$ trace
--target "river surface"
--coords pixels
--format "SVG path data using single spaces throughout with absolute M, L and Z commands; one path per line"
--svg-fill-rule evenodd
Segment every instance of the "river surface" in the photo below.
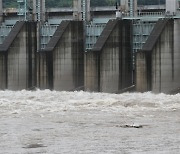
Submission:
M 81 92 L 61 92 L 45 90 L 29 91 L 22 90 L 17 92 L 9 91 L 0 91 L 0 154 L 180 154 L 180 94 L 172 95 L 145 93 L 134 93 L 114 94 Z

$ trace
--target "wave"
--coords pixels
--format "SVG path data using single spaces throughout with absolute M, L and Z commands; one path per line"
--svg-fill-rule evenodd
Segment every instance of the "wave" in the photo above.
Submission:
M 61 91 L 63 92 L 56 91 L 44 90 L 28 91 L 24 90 L 20 91 L 11 91 L 5 90 L 7 91 L 0 91 L 0 115 L 9 113 L 13 114 L 17 114 L 29 112 L 29 113 L 34 112 L 32 113 L 39 112 L 56 112 L 72 110 L 76 111 L 85 110 L 95 110 L 113 112 L 122 112 L 120 113 L 137 111 L 153 111 L 157 110 L 164 111 L 175 111 L 180 109 L 180 94 L 172 95 L 167 95 L 162 93 L 160 94 L 154 94 L 150 92 L 144 93 L 128 93 L 118 94 L 98 93 L 79 91 L 71 92 Z

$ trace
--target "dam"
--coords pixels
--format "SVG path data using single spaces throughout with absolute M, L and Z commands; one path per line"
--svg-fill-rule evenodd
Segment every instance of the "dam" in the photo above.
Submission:
M 174 93 L 178 92 L 180 85 L 180 78 L 179 80 L 180 71 L 179 67 L 180 63 L 180 46 L 179 42 L 180 38 L 180 0 L 166 0 L 166 5 L 153 6 L 137 6 L 137 0 L 123 1 L 116 6 L 106 7 L 98 7 L 94 8 L 90 7 L 90 0 L 73 0 L 73 8 L 45 8 L 45 0 L 16 0 L 19 6 L 18 9 L 1 9 L 0 16 L 0 89 L 4 90 L 6 89 L 13 90 L 32 89 L 36 87 L 40 89 L 48 89 L 60 91 L 70 91 L 81 90 L 98 92 L 117 93 L 121 93 L 127 91 L 135 91 L 142 92 L 151 91 L 157 93 Z M 2 0 L 0 2 L 0 8 L 2 8 Z M 27 9 L 30 5 L 32 10 Z

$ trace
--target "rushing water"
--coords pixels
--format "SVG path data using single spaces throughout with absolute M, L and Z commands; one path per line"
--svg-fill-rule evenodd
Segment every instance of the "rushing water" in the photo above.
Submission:
M 27 91 L 23 90 L 18 92 L 8 91 L 0 91 L 0 154 L 105 154 L 130 154 L 180 154 L 180 94 L 172 95 L 145 93 L 133 93 L 115 94 L 79 92 L 61 92 L 45 90 L 46 91 Z

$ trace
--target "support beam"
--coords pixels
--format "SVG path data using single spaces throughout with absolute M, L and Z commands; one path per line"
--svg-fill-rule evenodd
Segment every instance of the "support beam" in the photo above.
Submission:
M 87 0 L 87 21 L 88 23 L 91 19 L 91 15 L 90 10 L 91 7 L 90 4 L 90 0 Z
M 133 11 L 134 13 L 133 0 L 130 0 L 130 17 L 133 17 L 134 16 Z
M 46 18 L 46 12 L 45 14 L 46 10 L 45 5 L 45 0 L 33 0 L 32 6 L 33 4 L 32 8 L 33 6 L 33 20 L 36 21 L 41 21 L 42 23 L 45 22 Z
M 126 0 L 120 0 L 120 3 L 121 11 L 125 12 L 129 11 L 128 1 Z
M 2 0 L 0 0 L 0 24 L 3 20 L 3 11 Z
M 45 0 L 41 0 L 41 18 L 42 22 L 45 22 L 46 18 L 45 14 L 46 10 L 45 5 Z
M 137 14 L 137 0 L 134 0 L 134 15 L 136 18 Z
M 130 0 L 130 16 L 132 17 L 137 16 L 137 0 Z
M 123 12 L 128 13 L 129 12 L 131 17 L 137 16 L 137 0 L 120 0 L 120 10 Z
M 169 15 L 175 15 L 177 11 L 177 0 L 166 0 L 166 13 Z
M 73 19 L 76 20 L 82 20 L 81 7 L 81 0 L 73 0 Z
M 33 12 L 33 21 L 37 21 L 37 16 L 36 12 L 37 12 L 36 4 L 36 0 L 33 0 L 32 6 L 33 10 L 32 14 Z

